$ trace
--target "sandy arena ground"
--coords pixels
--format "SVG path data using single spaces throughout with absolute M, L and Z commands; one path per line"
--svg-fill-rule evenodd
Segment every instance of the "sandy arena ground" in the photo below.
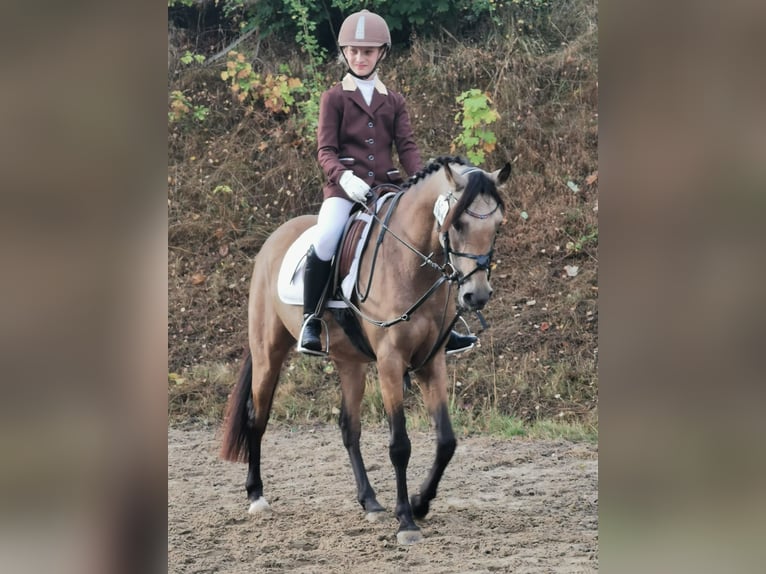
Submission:
M 598 571 L 598 446 L 588 443 L 480 437 L 461 438 L 426 519 L 420 522 L 425 540 L 413 546 L 398 546 L 395 535 L 397 523 L 393 515 L 395 488 L 393 469 L 388 458 L 388 433 L 384 427 L 362 429 L 362 452 L 379 501 L 390 512 L 390 519 L 369 523 L 357 501 L 352 471 L 337 426 L 289 427 L 269 426 L 263 443 L 263 481 L 271 513 L 248 515 L 245 489 L 246 465 L 218 460 L 219 430 L 168 430 L 168 573 L 262 573 L 283 572 L 314 573 L 483 573 L 492 572 L 537 573 L 589 573 Z M 435 446 L 433 433 L 411 431 L 412 455 L 408 471 L 410 493 L 414 493 L 432 464 Z

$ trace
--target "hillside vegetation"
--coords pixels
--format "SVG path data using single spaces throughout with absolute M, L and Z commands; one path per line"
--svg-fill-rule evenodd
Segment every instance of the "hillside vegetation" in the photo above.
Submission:
M 498 240 L 492 281 L 495 294 L 484 314 L 491 327 L 481 335 L 481 348 L 449 361 L 451 407 L 460 426 L 508 414 L 523 424 L 536 421 L 567 421 L 597 428 L 598 212 L 598 81 L 597 6 L 595 0 L 480 2 L 486 9 L 459 14 L 441 13 L 422 25 L 401 16 L 391 56 L 381 64 L 380 76 L 389 87 L 404 94 L 423 158 L 484 151 L 483 168 L 490 170 L 512 161 L 513 173 L 505 191 L 508 221 Z M 170 2 L 168 69 L 168 189 L 169 407 L 172 420 L 218 420 L 247 342 L 247 294 L 253 259 L 265 239 L 279 224 L 296 215 L 318 212 L 323 177 L 316 160 L 313 127 L 318 93 L 343 75 L 330 41 L 342 18 L 336 1 L 320 23 L 314 11 L 293 19 L 291 26 L 260 27 L 229 49 L 248 29 L 240 26 L 248 17 L 240 1 L 227 14 L 218 3 Z M 295 355 L 283 373 L 273 416 L 288 420 L 330 420 L 340 399 L 331 363 Z M 458 98 L 469 90 L 500 117 L 486 126 L 496 141 L 468 148 L 457 138 L 464 130 L 457 120 L 467 114 Z M 372 375 L 365 406 L 368 417 L 383 416 Z M 408 399 L 414 410 L 421 404 L 417 389 Z M 295 10 L 296 1 L 276 3 Z M 361 3 L 346 2 L 348 14 Z M 468 316 L 472 329 L 480 329 L 479 322 Z

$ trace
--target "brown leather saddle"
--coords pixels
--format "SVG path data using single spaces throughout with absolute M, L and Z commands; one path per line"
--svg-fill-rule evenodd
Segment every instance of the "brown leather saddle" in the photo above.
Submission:
M 366 227 L 370 222 L 356 217 L 356 213 L 363 208 L 359 205 L 353 209 L 339 244 L 336 260 L 332 293 L 340 286 L 340 282 L 348 275 L 361 237 Z M 391 184 L 383 184 L 371 189 L 371 197 L 366 204 L 369 211 L 374 214 L 377 212 L 377 203 L 379 198 L 387 193 L 397 193 L 401 191 L 401 187 Z M 362 249 L 362 254 L 366 248 L 366 244 Z M 369 239 L 369 233 L 366 238 L 367 243 Z

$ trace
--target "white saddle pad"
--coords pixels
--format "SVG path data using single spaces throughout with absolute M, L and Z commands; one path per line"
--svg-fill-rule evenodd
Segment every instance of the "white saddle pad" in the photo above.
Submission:
M 288 249 L 284 256 L 280 269 L 278 279 L 278 293 L 280 298 L 284 303 L 294 305 L 303 305 L 303 275 L 307 252 L 313 240 L 316 226 L 312 226 L 299 236 Z M 358 212 L 355 219 L 360 219 L 366 222 L 359 241 L 355 249 L 354 258 L 350 267 L 349 274 L 343 278 L 341 285 L 342 291 L 346 298 L 351 298 L 358 273 L 361 252 L 366 240 L 370 227 L 371 216 L 365 212 Z M 345 308 L 349 306 L 342 300 L 329 298 L 325 307 L 336 308 Z

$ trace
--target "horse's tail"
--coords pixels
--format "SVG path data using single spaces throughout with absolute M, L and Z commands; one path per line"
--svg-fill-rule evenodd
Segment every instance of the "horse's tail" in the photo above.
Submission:
M 252 356 L 248 348 L 245 359 L 240 371 L 238 380 L 228 399 L 225 418 L 223 442 L 220 453 L 222 459 L 234 462 L 248 462 L 248 449 L 249 435 L 248 430 L 251 424 L 250 418 L 252 414 L 252 383 L 253 367 Z

